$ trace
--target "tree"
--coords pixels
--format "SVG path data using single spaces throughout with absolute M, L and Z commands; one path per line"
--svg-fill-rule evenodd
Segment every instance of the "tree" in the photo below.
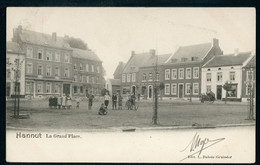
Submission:
M 79 38 L 70 37 L 66 36 L 65 39 L 65 41 L 71 46 L 69 47 L 76 48 L 85 50 L 89 50 L 87 45 L 84 41 Z
M 232 86 L 231 81 L 230 84 L 227 80 L 223 86 L 223 88 L 226 92 L 225 100 L 225 104 L 226 104 L 227 98 L 227 92 L 231 90 Z
M 160 100 L 162 100 L 162 91 L 164 90 L 165 86 L 166 85 L 162 82 L 161 81 L 159 86 L 160 92 Z

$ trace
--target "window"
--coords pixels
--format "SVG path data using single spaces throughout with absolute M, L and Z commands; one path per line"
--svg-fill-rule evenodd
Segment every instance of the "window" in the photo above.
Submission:
M 64 61 L 65 63 L 69 63 L 69 56 L 66 52 L 64 56 Z
M 165 95 L 169 95 L 170 93 L 170 84 L 165 84 Z
M 193 95 L 198 95 L 199 93 L 199 83 L 193 83 Z
M 187 58 L 181 58 L 181 62 L 186 62 L 187 60 Z
M 91 72 L 94 72 L 94 65 L 91 65 Z
M 173 63 L 177 62 L 177 59 L 171 59 L 171 63 Z
M 235 81 L 235 72 L 231 71 L 233 72 L 230 72 L 230 81 Z
M 60 62 L 60 54 L 57 52 L 55 52 L 55 60 L 56 62 Z
M 125 82 L 125 74 L 122 74 L 122 82 Z
M 83 94 L 83 86 L 81 86 L 80 89 L 80 93 Z
M 95 83 L 95 77 L 92 77 L 92 83 Z
M 28 58 L 33 58 L 33 48 L 31 47 L 27 47 L 26 56 Z
M 159 81 L 159 73 L 156 73 L 156 81 Z
M 191 84 L 190 83 L 186 83 L 186 88 L 185 93 L 186 95 L 190 95 L 191 93 Z
M 172 79 L 177 79 L 177 69 L 172 69 Z
M 99 83 L 99 77 L 96 77 L 96 83 Z
M 193 70 L 193 78 L 199 78 L 199 68 L 198 67 L 194 67 Z
M 170 69 L 166 69 L 165 72 L 165 80 L 170 80 Z
M 27 63 L 26 68 L 26 73 L 28 74 L 32 74 L 33 67 L 31 66 L 34 66 L 30 63 Z
M 211 86 L 209 85 L 207 86 L 206 87 L 206 91 L 209 92 L 211 91 Z
M 237 84 L 232 84 L 230 90 L 227 91 L 227 97 L 237 97 Z
M 37 56 L 38 54 L 38 59 L 42 60 L 43 58 L 43 51 L 44 50 L 40 49 L 39 48 L 38 52 Z
M 100 73 L 100 69 L 98 65 L 97 68 L 97 73 Z
M 86 71 L 89 72 L 89 66 L 90 65 L 86 64 Z
M 86 82 L 89 83 L 89 76 L 86 76 Z
M 37 86 L 37 93 L 42 93 L 43 92 L 43 88 L 42 83 L 38 83 Z
M 198 57 L 195 56 L 190 59 L 193 61 L 198 61 Z
M 76 71 L 77 68 L 77 64 L 74 64 L 74 68 Z
M 176 83 L 172 83 L 171 86 L 171 93 L 172 95 L 176 95 L 177 93 L 177 84 Z
M 146 81 L 146 73 L 143 73 L 143 81 Z
M 46 70 L 46 74 L 47 76 L 51 76 L 51 67 L 49 66 L 47 66 Z
M 211 82 L 211 73 L 207 73 L 206 78 L 207 76 L 207 82 Z
M 152 81 L 153 79 L 153 75 L 150 71 L 149 76 L 149 81 Z
M 80 82 L 83 82 L 83 78 L 81 74 L 79 77 Z
M 247 71 L 247 77 L 246 75 L 247 78 L 245 79 L 250 80 L 254 80 L 253 75 L 253 71 Z
M 127 82 L 130 82 L 131 74 L 127 74 Z
M 132 76 L 132 82 L 135 82 L 136 80 L 136 73 L 133 73 Z
M 217 80 L 218 82 L 222 82 L 222 72 L 217 72 Z
M 25 89 L 26 93 L 31 93 L 33 91 L 31 90 L 32 88 L 31 89 L 32 86 L 30 82 L 26 82 L 26 88 Z
M 51 85 L 52 84 L 48 83 L 46 85 L 46 93 L 51 93 Z
M 83 67 L 81 63 L 80 64 L 80 70 L 83 70 Z
M 186 79 L 191 79 L 191 68 L 186 68 Z
M 51 61 L 52 59 L 52 52 L 51 51 L 47 51 L 46 54 L 46 59 L 47 61 Z
M 75 73 L 74 78 L 74 82 L 77 82 L 77 75 Z
M 78 89 L 77 91 L 78 87 L 76 86 L 73 87 L 74 91 L 74 94 L 78 93 Z
M 55 87 L 54 92 L 56 93 L 60 93 L 60 85 L 59 84 L 55 84 Z
M 179 79 L 183 79 L 184 77 L 184 70 L 185 69 L 181 68 L 179 70 Z
M 6 72 L 6 78 L 9 79 L 11 78 L 11 73 L 10 69 L 7 69 Z
M 43 69 L 42 65 L 38 65 L 38 67 L 37 71 L 38 75 L 43 75 Z
M 60 72 L 59 67 L 55 67 L 55 76 L 60 76 Z
M 64 75 L 64 77 L 69 77 L 69 69 L 67 68 L 65 68 Z

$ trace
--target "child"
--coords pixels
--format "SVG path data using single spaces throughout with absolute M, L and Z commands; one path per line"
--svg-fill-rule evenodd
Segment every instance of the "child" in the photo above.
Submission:
M 77 104 L 76 108 L 79 109 L 80 103 L 80 97 L 77 97 L 76 100 L 76 104 Z
M 107 115 L 107 111 L 106 108 L 105 108 L 103 103 L 102 103 L 98 113 L 100 115 Z

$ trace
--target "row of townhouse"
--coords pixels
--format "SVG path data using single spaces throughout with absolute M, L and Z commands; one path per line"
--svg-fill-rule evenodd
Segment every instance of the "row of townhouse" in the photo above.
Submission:
M 24 57 L 24 62 L 23 75 L 20 75 L 25 78 L 20 80 L 21 96 L 27 96 L 40 97 L 48 95 L 57 95 L 64 94 L 74 96 L 84 96 L 91 92 L 98 95 L 103 87 L 104 89 L 104 83 L 102 62 L 95 53 L 89 50 L 84 50 L 72 48 L 68 44 L 63 37 L 58 37 L 55 32 L 51 35 L 28 30 L 22 29 L 22 25 L 14 29 L 12 42 L 7 42 L 7 46 L 15 44 L 21 49 L 16 53 L 20 54 L 18 58 Z M 10 83 L 5 96 L 10 96 L 14 95 L 14 84 Z M 7 60 L 11 58 L 7 55 Z
M 122 94 L 131 93 L 139 94 L 143 97 L 149 99 L 153 98 L 154 85 L 164 84 L 164 90 L 160 92 L 161 97 L 166 98 L 179 98 L 190 99 L 188 98 L 198 99 L 201 94 L 210 90 L 217 94 L 217 99 L 224 99 L 225 92 L 220 93 L 218 90 L 222 89 L 224 83 L 229 80 L 226 76 L 223 76 L 222 82 L 212 79 L 211 83 L 218 83 L 218 88 L 215 84 L 210 86 L 213 88 L 209 88 L 209 81 L 205 75 L 204 70 L 212 63 L 217 66 L 222 66 L 221 62 L 213 60 L 220 57 L 231 66 L 227 70 L 232 74 L 234 74 L 230 69 L 239 63 L 241 63 L 240 71 L 242 76 L 237 76 L 237 80 L 239 80 L 238 91 L 241 91 L 236 96 L 237 99 L 233 99 L 231 95 L 227 97 L 234 100 L 240 100 L 247 95 L 242 92 L 247 90 L 242 89 L 243 84 L 242 83 L 243 79 L 242 72 L 243 68 L 253 56 L 251 53 L 239 53 L 242 55 L 230 55 L 232 57 L 228 60 L 235 61 L 235 63 L 229 63 L 227 59 L 225 59 L 228 55 L 223 55 L 223 52 L 220 47 L 218 39 L 213 39 L 212 42 L 194 45 L 182 46 L 173 54 L 155 55 L 155 50 L 150 50 L 150 52 L 137 54 L 133 51 L 130 58 L 123 69 L 121 79 L 121 88 Z M 235 72 L 235 74 L 239 74 L 239 72 Z

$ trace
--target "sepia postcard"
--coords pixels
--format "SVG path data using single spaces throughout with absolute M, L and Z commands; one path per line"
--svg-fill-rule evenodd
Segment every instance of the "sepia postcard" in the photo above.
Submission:
M 112 162 L 123 163 L 254 163 L 256 158 L 255 150 L 256 96 L 256 8 L 219 8 L 137 7 L 103 7 L 7 7 L 6 24 L 6 162 L 61 162 L 86 163 L 97 162 L 108 163 Z

